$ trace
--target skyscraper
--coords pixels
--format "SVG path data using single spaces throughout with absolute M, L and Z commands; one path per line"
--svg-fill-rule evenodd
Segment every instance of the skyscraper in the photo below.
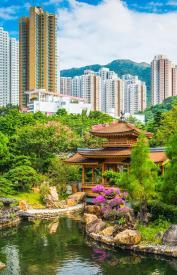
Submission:
M 158 104 L 160 103 L 166 98 L 170 96 L 172 96 L 172 85 L 173 87 L 172 80 L 172 63 L 166 56 L 162 55 L 157 55 L 151 63 L 151 81 L 152 101 L 152 105 Z
M 146 87 L 145 83 L 138 79 L 138 76 L 134 76 L 127 74 L 128 75 L 123 75 L 122 78 L 124 82 L 124 109 L 125 113 L 129 113 L 132 115 L 140 111 L 143 111 L 146 107 Z
M 116 78 L 108 79 L 105 82 L 106 100 L 106 113 L 107 113 L 115 117 L 119 117 L 121 113 L 121 111 L 124 111 L 124 107 L 123 88 L 123 81 L 117 77 Z
M 64 95 L 72 95 L 72 78 L 70 77 L 60 77 L 60 93 Z
M 19 61 L 18 57 L 18 53 L 19 49 L 18 42 L 15 38 L 10 38 L 8 32 L 4 31 L 3 28 L 0 28 L 0 106 L 5 106 L 8 104 L 18 105 L 19 103 L 19 86 L 18 67 Z
M 57 19 L 56 15 L 46 12 L 40 7 L 30 7 L 30 17 L 21 17 L 19 26 L 20 32 L 19 36 L 20 38 L 20 101 L 20 107 L 26 106 L 26 99 L 25 91 L 43 88 L 47 91 L 54 92 L 58 92 L 58 76 L 57 43 Z

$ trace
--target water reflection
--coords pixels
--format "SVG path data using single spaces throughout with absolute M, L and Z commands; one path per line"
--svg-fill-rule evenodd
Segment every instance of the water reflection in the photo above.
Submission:
M 50 221 L 36 221 L 29 223 L 24 223 L 15 228 L 0 232 L 0 258 L 2 261 L 7 263 L 7 268 L 0 273 L 3 275 L 16 275 L 20 274 L 25 275 L 37 274 L 38 275 L 49 274 L 74 275 L 115 274 L 124 275 L 129 274 L 133 275 L 144 274 L 162 274 L 166 275 L 177 274 L 177 260 L 157 257 L 152 256 L 138 255 L 134 253 L 123 251 L 112 251 L 103 246 L 101 246 L 92 241 L 88 240 L 85 235 L 83 225 L 79 216 L 76 220 L 72 217 L 64 217 Z

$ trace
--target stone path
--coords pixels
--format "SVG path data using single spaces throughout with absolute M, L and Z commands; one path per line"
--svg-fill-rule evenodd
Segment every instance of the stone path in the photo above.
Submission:
M 27 217 L 40 218 L 44 218 L 53 217 L 62 214 L 66 214 L 75 212 L 80 211 L 84 208 L 84 204 L 78 204 L 78 205 L 66 208 L 60 209 L 30 209 L 26 211 L 21 211 L 20 214 L 21 217 Z

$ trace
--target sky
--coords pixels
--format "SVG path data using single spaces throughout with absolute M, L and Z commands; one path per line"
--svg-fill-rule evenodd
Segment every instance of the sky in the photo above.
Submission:
M 155 54 L 166 54 L 173 62 L 177 63 L 177 0 L 83 0 L 0 0 L 0 25 L 14 37 L 18 38 L 18 21 L 20 16 L 28 16 L 29 12 L 29 7 L 32 5 L 42 6 L 47 11 L 58 14 L 58 52 L 60 59 L 60 69 L 78 67 L 91 64 L 106 64 L 115 59 L 130 59 L 139 62 L 151 62 Z

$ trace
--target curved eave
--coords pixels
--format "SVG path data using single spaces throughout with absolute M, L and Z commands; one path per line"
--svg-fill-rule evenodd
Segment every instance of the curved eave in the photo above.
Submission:
M 140 132 L 136 132 L 131 130 L 129 131 L 128 131 L 120 133 L 112 132 L 106 133 L 104 132 L 90 131 L 90 135 L 91 134 L 98 137 L 106 138 L 113 137 L 132 136 L 138 137 L 140 134 Z M 146 132 L 145 134 L 148 139 L 149 137 L 149 139 L 153 137 L 153 134 Z

